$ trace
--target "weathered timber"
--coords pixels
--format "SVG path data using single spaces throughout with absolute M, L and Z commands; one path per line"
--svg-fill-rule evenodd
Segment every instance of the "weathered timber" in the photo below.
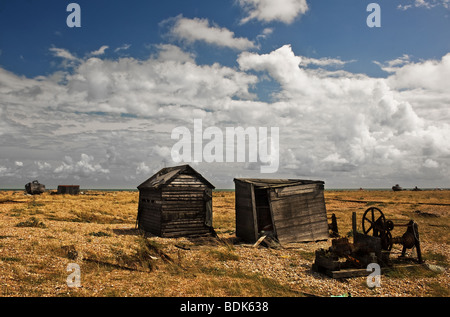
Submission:
M 235 179 L 236 235 L 245 241 L 254 243 L 258 240 L 261 231 L 271 230 L 280 243 L 302 242 L 322 240 L 327 239 L 329 234 L 323 190 L 324 182 L 320 181 L 285 179 Z
M 212 223 L 212 191 L 215 187 L 200 174 L 188 165 L 174 167 L 166 168 L 161 170 L 139 186 L 138 187 L 140 194 L 137 222 L 139 228 L 162 237 L 176 237 L 188 235 L 203 234 L 211 231 Z
M 80 186 L 78 185 L 58 185 L 57 192 L 57 194 L 63 194 L 74 195 L 78 195 L 80 192 Z

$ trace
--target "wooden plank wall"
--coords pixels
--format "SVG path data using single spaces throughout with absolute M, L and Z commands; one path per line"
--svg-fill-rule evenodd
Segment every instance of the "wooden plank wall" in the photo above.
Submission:
M 210 188 L 194 175 L 180 174 L 166 186 L 162 188 L 161 196 L 163 201 L 161 212 L 161 236 L 168 237 L 173 237 L 207 233 L 209 229 L 206 225 L 206 195 L 205 191 L 210 191 Z
M 271 189 L 269 196 L 276 234 L 280 243 L 315 241 L 328 238 L 328 227 L 323 190 L 323 185 L 319 184 L 310 184 L 306 185 L 302 185 L 287 187 L 279 189 Z
M 80 190 L 79 186 L 73 185 L 75 186 L 69 186 L 59 185 L 57 189 L 57 194 L 63 194 L 78 195 Z
M 161 191 L 154 189 L 141 189 L 139 195 L 139 204 L 138 208 L 139 220 L 138 226 L 139 228 L 157 235 L 161 234 L 161 209 L 162 204 Z

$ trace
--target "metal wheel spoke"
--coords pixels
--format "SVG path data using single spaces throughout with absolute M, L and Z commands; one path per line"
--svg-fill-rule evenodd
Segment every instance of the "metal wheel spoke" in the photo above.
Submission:
M 380 209 L 373 207 L 369 207 L 365 212 L 363 216 L 363 220 L 362 223 L 363 227 L 363 231 L 366 235 L 367 234 L 371 231 L 373 236 L 378 236 L 379 234 L 379 230 L 381 230 L 384 226 L 385 221 L 384 216 L 384 215 Z M 370 224 L 370 225 L 366 230 L 366 222 Z

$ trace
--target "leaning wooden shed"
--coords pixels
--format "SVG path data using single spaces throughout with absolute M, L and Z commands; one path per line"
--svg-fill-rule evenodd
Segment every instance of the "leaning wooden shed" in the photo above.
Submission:
M 235 186 L 236 236 L 248 242 L 256 242 L 263 232 L 275 236 L 281 244 L 285 243 L 315 241 L 327 239 L 329 234 L 324 196 L 324 181 L 318 181 L 291 179 L 247 179 L 239 178 L 234 180 Z
M 164 168 L 147 180 L 138 186 L 139 194 L 139 202 L 137 220 L 137 224 L 138 228 L 162 237 L 177 237 L 209 233 L 212 226 L 212 191 L 215 187 L 200 174 L 187 164 L 181 166 Z

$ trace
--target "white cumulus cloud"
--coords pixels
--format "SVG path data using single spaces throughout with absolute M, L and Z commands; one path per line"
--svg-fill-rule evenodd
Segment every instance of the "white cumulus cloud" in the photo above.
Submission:
M 71 157 L 67 156 L 61 165 L 54 169 L 54 173 L 62 175 L 62 177 L 73 176 L 77 179 L 79 178 L 86 177 L 99 174 L 107 174 L 110 172 L 108 169 L 104 169 L 100 164 L 94 162 L 94 158 L 92 156 L 82 153 L 80 161 L 74 162 Z
M 239 4 L 244 10 L 249 15 L 241 20 L 242 23 L 246 23 L 251 20 L 256 20 L 264 22 L 269 22 L 278 21 L 289 24 L 293 22 L 297 17 L 306 13 L 308 9 L 308 5 L 306 0 L 238 0 Z
M 255 44 L 251 41 L 242 37 L 236 37 L 234 33 L 226 28 L 213 25 L 211 25 L 208 19 L 195 18 L 190 19 L 180 15 L 173 19 L 174 24 L 171 29 L 170 34 L 176 38 L 183 40 L 189 43 L 200 41 L 207 42 L 205 43 L 238 50 L 245 50 L 255 48 Z
M 175 142 L 170 137 L 172 129 L 182 125 L 192 130 L 193 119 L 203 119 L 204 128 L 215 126 L 223 130 L 227 127 L 279 127 L 280 145 L 280 177 L 311 177 L 351 182 L 359 188 L 363 182 L 379 181 L 372 186 L 385 186 L 408 180 L 427 179 L 445 184 L 449 174 L 450 141 L 449 90 L 444 79 L 449 77 L 449 54 L 435 60 L 413 62 L 412 57 L 404 55 L 393 61 L 380 62 L 381 67 L 389 67 L 389 77 L 376 79 L 366 75 L 326 69 L 346 62 L 334 57 L 314 58 L 297 55 L 289 44 L 266 53 L 242 52 L 237 59 L 238 68 L 226 67 L 220 64 L 202 65 L 196 61 L 196 56 L 172 44 L 155 45 L 156 53 L 143 60 L 132 58 L 105 59 L 101 56 L 78 59 L 71 71 L 34 78 L 19 76 L 0 68 L 0 151 L 9 157 L 0 159 L 0 174 L 4 182 L 20 178 L 20 183 L 32 177 L 55 179 L 82 179 L 90 184 L 97 179 L 108 179 L 120 183 L 127 178 L 132 186 L 166 165 L 172 165 L 170 151 Z M 204 165 L 199 168 L 224 182 L 230 178 L 230 164 Z M 258 94 L 258 85 L 268 78 L 277 84 L 270 101 L 263 101 Z M 260 169 L 248 164 L 232 168 L 235 176 Z M 54 51 L 69 60 L 74 55 L 64 49 Z M 21 169 L 15 162 L 23 162 Z
M 54 56 L 69 60 L 80 60 L 66 49 L 52 47 L 52 48 L 48 49 L 54 54 Z
M 390 166 L 395 170 L 405 171 L 411 169 L 419 170 L 424 160 L 431 159 L 439 164 L 445 170 L 449 166 L 440 164 L 450 153 L 450 146 L 445 144 L 445 139 L 450 145 L 450 126 L 427 117 L 423 112 L 421 117 L 408 99 L 408 91 L 398 91 L 397 89 L 412 88 L 416 89 L 420 87 L 424 93 L 439 89 L 441 96 L 445 95 L 444 86 L 437 79 L 443 80 L 447 73 L 447 56 L 439 62 L 428 61 L 417 64 L 399 66 L 394 75 L 386 79 L 351 74 L 344 72 L 332 75 L 307 68 L 302 63 L 303 57 L 295 55 L 290 46 L 286 45 L 268 54 L 261 54 L 244 52 L 237 58 L 241 70 L 264 72 L 279 83 L 281 88 L 277 96 L 284 106 L 279 114 L 288 113 L 295 116 L 297 120 L 285 121 L 293 134 L 297 127 L 300 131 L 297 141 L 299 147 L 312 152 L 324 165 L 312 161 L 310 170 L 336 170 L 336 164 L 341 165 L 341 170 L 362 173 L 375 176 L 378 168 L 389 174 Z M 300 155 L 300 149 L 292 148 L 290 155 Z M 419 78 L 419 73 L 426 73 L 430 76 Z M 315 139 L 314 143 L 300 132 Z M 434 166 L 431 160 L 425 166 Z
M 105 52 L 107 48 L 108 50 L 109 46 L 105 45 L 104 45 L 99 48 L 99 49 L 94 51 L 89 54 L 95 56 L 103 55 Z
M 399 9 L 405 11 L 412 8 L 422 8 L 429 9 L 433 8 L 437 6 L 441 6 L 448 9 L 450 6 L 450 0 L 415 0 L 412 4 L 410 0 L 408 4 L 400 4 L 396 7 Z

